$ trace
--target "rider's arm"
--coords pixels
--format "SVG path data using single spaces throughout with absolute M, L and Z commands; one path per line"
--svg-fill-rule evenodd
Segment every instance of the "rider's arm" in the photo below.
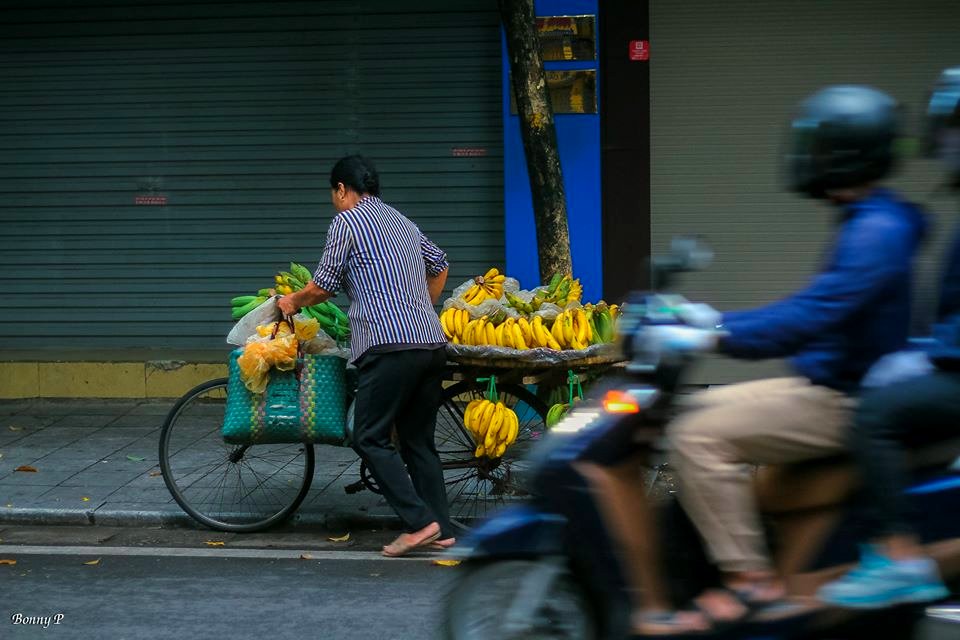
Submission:
M 724 314 L 722 323 L 725 334 L 719 344 L 719 351 L 735 357 L 757 359 L 789 356 L 822 334 L 838 326 L 876 299 L 893 280 L 909 268 L 910 260 L 902 257 L 905 251 L 904 242 L 915 242 L 909 237 L 911 230 L 893 219 L 874 216 L 848 220 L 840 232 L 834 252 L 826 270 L 822 272 L 803 290 L 785 299 L 758 309 Z

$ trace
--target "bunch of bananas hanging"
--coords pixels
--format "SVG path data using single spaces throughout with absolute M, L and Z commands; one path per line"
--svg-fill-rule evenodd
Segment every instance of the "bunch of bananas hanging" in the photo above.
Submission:
M 464 424 L 476 443 L 475 457 L 479 458 L 484 456 L 494 459 L 501 458 L 508 447 L 515 442 L 519 432 L 519 422 L 517 414 L 501 402 L 493 402 L 487 399 L 475 399 L 468 404 L 464 413 Z
M 477 305 L 488 299 L 499 300 L 503 295 L 503 289 L 506 276 L 500 273 L 497 268 L 492 268 L 482 276 L 479 276 L 474 279 L 474 285 L 461 295 L 461 300 L 470 305 Z
M 571 275 L 566 275 L 554 274 L 549 284 L 538 292 L 534 299 L 535 306 L 539 298 L 543 301 L 552 303 L 558 306 L 563 307 L 573 302 L 580 302 L 582 298 L 583 292 L 582 286 L 579 279 L 573 279 Z
M 550 429 L 561 421 L 566 415 L 572 406 L 567 403 L 558 403 L 553 405 L 552 405 L 548 411 L 545 423 L 548 429 Z

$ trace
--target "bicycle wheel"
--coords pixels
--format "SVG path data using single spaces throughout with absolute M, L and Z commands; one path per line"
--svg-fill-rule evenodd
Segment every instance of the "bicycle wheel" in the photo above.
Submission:
M 473 521 L 484 517 L 510 500 L 522 499 L 528 495 L 524 487 L 530 465 L 523 459 L 532 447 L 546 432 L 546 405 L 522 385 L 508 384 L 498 385 L 499 399 L 516 412 L 519 420 L 519 433 L 516 441 L 500 459 L 474 458 L 475 443 L 463 424 L 463 414 L 467 404 L 474 399 L 481 398 L 486 391 L 486 385 L 468 380 L 455 384 L 445 389 L 437 420 L 435 443 L 443 465 L 451 519 L 457 526 L 466 527 Z
M 174 499 L 195 520 L 215 530 L 234 532 L 260 531 L 284 520 L 300 505 L 309 490 L 314 471 L 314 451 L 312 446 L 303 444 L 230 445 L 221 436 L 226 404 L 227 378 L 221 378 L 201 384 L 180 398 L 167 417 L 160 436 L 159 459 L 164 480 Z

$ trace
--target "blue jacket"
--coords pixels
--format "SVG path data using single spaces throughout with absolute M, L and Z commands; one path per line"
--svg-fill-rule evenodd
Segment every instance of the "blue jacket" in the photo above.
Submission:
M 724 314 L 723 325 L 728 334 L 721 342 L 721 351 L 736 358 L 759 359 L 793 356 L 791 362 L 796 371 L 817 384 L 845 391 L 856 389 L 862 377 L 874 362 L 884 355 L 902 348 L 907 343 L 911 308 L 912 261 L 926 230 L 926 218 L 920 209 L 899 199 L 888 189 L 876 189 L 868 198 L 844 206 L 840 228 L 823 269 L 805 289 L 785 299 L 757 309 Z

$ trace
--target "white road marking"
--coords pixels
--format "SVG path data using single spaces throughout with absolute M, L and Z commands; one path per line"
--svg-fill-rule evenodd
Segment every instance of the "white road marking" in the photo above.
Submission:
M 221 547 L 213 548 L 149 547 L 70 546 L 9 545 L 3 543 L 0 547 L 0 553 L 7 557 L 19 555 L 67 555 L 90 556 L 135 556 L 158 557 L 222 558 L 281 559 L 299 559 L 305 554 L 318 561 L 337 560 L 368 561 L 428 561 L 445 557 L 439 553 L 426 553 L 400 558 L 387 558 L 375 551 L 347 551 L 268 549 L 242 549 Z

